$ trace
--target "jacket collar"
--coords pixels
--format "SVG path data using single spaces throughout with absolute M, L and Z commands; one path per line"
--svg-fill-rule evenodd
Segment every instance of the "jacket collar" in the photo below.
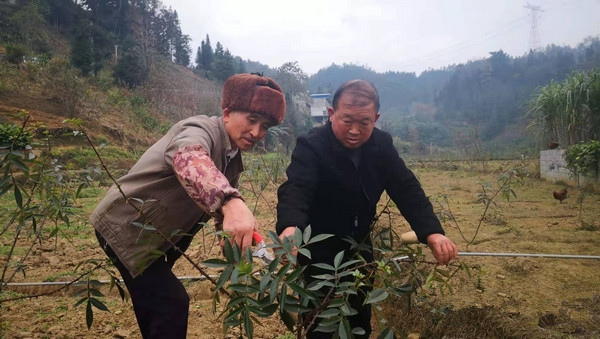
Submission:
M 227 156 L 237 150 L 234 155 L 229 161 L 230 165 L 232 163 L 238 164 L 235 166 L 239 166 L 240 171 L 244 171 L 244 168 L 241 154 L 242 152 L 238 148 L 233 146 L 231 142 L 230 138 L 226 130 L 224 121 L 222 116 L 218 120 L 218 124 L 219 130 L 221 137 L 221 141 L 224 146 L 224 150 L 222 155 L 224 158 L 226 164 L 227 162 Z
M 225 154 L 229 154 L 236 149 L 232 146 L 230 138 L 226 130 L 224 120 L 221 116 L 219 120 L 218 118 L 218 128 L 219 126 L 220 135 L 222 136 L 222 140 L 221 140 L 224 146 Z M 239 149 L 238 152 L 239 154 Z

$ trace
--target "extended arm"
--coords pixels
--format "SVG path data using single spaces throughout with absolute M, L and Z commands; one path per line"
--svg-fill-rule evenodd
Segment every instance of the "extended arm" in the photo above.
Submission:
M 218 220 L 223 220 L 223 230 L 231 234 L 234 240 L 242 249 L 252 244 L 252 232 L 257 229 L 257 223 L 252 213 L 244 203 L 238 190 L 231 186 L 228 180 L 215 166 L 207 151 L 201 145 L 187 145 L 178 150 L 173 158 L 173 169 L 180 183 L 200 208 Z
M 318 181 L 318 157 L 305 138 L 299 138 L 296 146 L 292 154 L 292 158 L 286 172 L 288 178 L 286 182 L 281 185 L 278 190 L 277 219 L 276 231 L 282 239 L 293 235 L 296 227 L 303 229 L 309 224 L 309 214 Z

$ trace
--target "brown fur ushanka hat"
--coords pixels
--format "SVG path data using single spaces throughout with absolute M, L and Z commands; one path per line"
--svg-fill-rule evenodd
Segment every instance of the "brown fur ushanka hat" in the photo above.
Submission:
M 272 118 L 276 124 L 280 124 L 283 120 L 286 112 L 286 102 L 282 91 L 280 87 L 273 79 L 263 76 L 252 74 L 236 74 L 227 79 L 223 87 L 221 105 L 223 109 L 228 108 L 231 110 L 236 110 L 252 112 L 266 115 Z

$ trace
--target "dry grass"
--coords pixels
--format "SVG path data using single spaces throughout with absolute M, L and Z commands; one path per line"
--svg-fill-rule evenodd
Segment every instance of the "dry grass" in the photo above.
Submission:
M 431 313 L 430 304 L 415 304 L 410 313 L 405 299 L 390 302 L 396 327 L 424 337 L 521 337 L 536 338 L 559 337 L 599 337 L 598 302 L 600 287 L 600 262 L 596 260 L 575 260 L 526 258 L 462 257 L 461 261 L 474 268 L 472 279 L 463 274 L 452 282 L 455 294 L 443 296 L 429 294 L 429 301 L 447 314 Z M 507 202 L 498 200 L 498 212 L 504 223 L 484 223 L 476 241 L 468 250 L 479 252 L 506 252 L 599 255 L 600 239 L 597 231 L 583 231 L 578 216 L 579 206 L 573 197 L 560 204 L 551 196 L 556 185 L 534 179 L 525 179 L 525 185 L 515 188 L 518 197 Z M 86 330 L 83 307 L 74 308 L 73 291 L 57 296 L 4 304 L 0 322 L 4 337 L 101 337 L 112 336 L 135 338 L 138 334 L 130 303 L 121 303 L 114 292 L 105 300 L 111 312 L 97 312 L 92 330 Z M 71 243 L 60 239 L 56 245 L 49 242 L 37 251 L 28 264 L 27 277 L 19 276 L 17 281 L 42 281 L 54 276 L 58 280 L 67 280 L 69 275 L 60 276 L 58 272 L 69 272 L 79 260 L 104 257 L 92 236 L 91 227 L 86 225 L 87 216 L 100 196 L 80 200 L 82 208 L 75 219 Z M 432 167 L 415 169 L 427 193 L 433 198 L 442 193 L 448 194 L 459 226 L 466 235 L 472 235 L 484 207 L 474 200 L 482 181 L 495 182 L 498 173 L 485 174 L 465 171 L 462 167 L 455 170 L 441 170 Z M 211 312 L 210 286 L 202 282 L 186 282 L 192 300 L 188 336 L 196 338 L 221 338 L 219 321 Z M 263 233 L 274 228 L 277 184 L 271 182 L 258 198 L 256 215 Z M 204 238 L 198 235 L 187 252 L 198 261 L 220 255 L 208 229 Z M 287 333 L 278 318 L 266 319 L 256 330 L 256 338 L 276 338 Z M 584 201 L 583 221 L 598 226 L 600 194 L 589 194 Z M 199 276 L 189 264 L 182 260 L 175 266 L 176 274 L 183 276 Z M 466 245 L 456 227 L 449 223 L 445 227 L 449 235 L 463 251 Z M 398 213 L 391 213 L 391 221 L 398 232 L 408 231 L 409 227 Z M 255 206 L 248 183 L 244 183 L 248 204 Z M 33 291 L 17 290 L 23 294 Z

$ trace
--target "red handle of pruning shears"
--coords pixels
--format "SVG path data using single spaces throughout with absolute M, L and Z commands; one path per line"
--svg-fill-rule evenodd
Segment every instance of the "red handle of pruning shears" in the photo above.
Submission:
M 254 231 L 253 234 L 253 239 L 256 244 L 260 243 L 261 241 L 262 243 L 262 237 L 258 232 Z

